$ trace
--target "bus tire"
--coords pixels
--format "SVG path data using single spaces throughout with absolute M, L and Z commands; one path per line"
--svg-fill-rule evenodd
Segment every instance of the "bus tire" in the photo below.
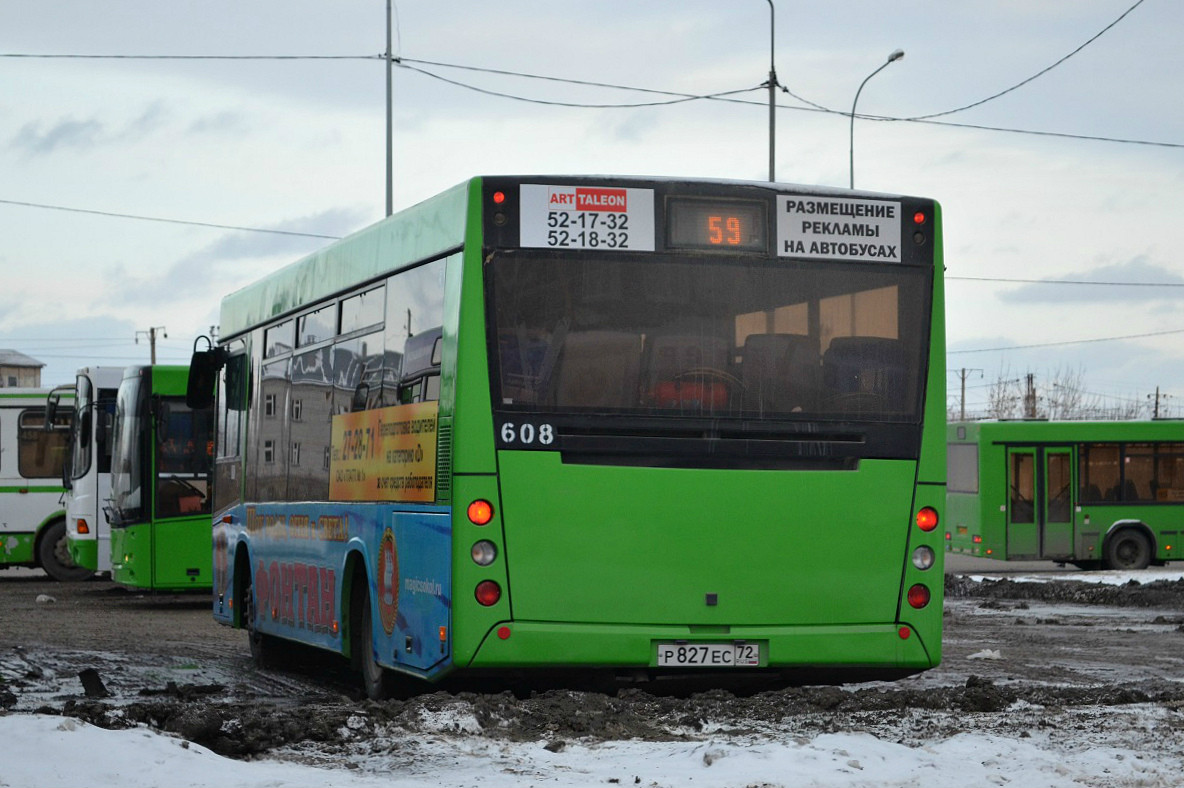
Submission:
M 382 700 L 392 697 L 395 691 L 395 681 L 391 672 L 378 664 L 374 656 L 372 637 L 372 616 L 370 600 L 367 591 L 368 585 L 364 576 L 355 579 L 355 584 L 359 580 L 363 592 L 355 595 L 356 606 L 355 619 L 359 622 L 357 627 L 351 629 L 354 633 L 354 641 L 351 646 L 352 652 L 357 655 L 359 670 L 366 695 L 373 700 Z
M 53 521 L 43 529 L 39 537 L 37 548 L 38 559 L 41 566 L 53 579 L 64 582 L 76 582 L 88 579 L 94 573 L 90 569 L 76 565 L 70 556 L 65 520 L 59 519 Z
M 278 641 L 272 636 L 260 632 L 257 627 L 257 619 L 259 615 L 257 598 L 252 580 L 249 571 L 244 573 L 242 599 L 245 622 L 251 654 L 256 665 L 261 668 L 274 668 L 280 664 Z
M 1151 545 L 1149 540 L 1143 532 L 1134 528 L 1122 528 L 1112 535 L 1105 546 L 1105 563 L 1108 569 L 1123 570 L 1141 570 L 1147 568 L 1151 560 Z

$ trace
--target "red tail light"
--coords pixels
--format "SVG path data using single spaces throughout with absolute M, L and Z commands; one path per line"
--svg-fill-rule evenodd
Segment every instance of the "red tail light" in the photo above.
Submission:
M 480 604 L 487 607 L 494 605 L 500 600 L 501 592 L 500 586 L 495 582 L 490 580 L 486 580 L 478 584 L 475 591 L 475 597 Z
M 909 588 L 907 597 L 910 605 L 916 609 L 924 608 L 929 602 L 931 597 L 929 589 L 925 585 L 918 584 Z
M 491 521 L 493 514 L 492 504 L 485 500 L 479 499 L 470 503 L 467 508 L 467 515 L 469 520 L 474 524 L 480 526 L 486 525 Z
M 917 513 L 916 518 L 916 522 L 918 526 L 922 531 L 929 532 L 933 530 L 937 527 L 939 518 L 936 510 L 931 507 L 923 507 Z

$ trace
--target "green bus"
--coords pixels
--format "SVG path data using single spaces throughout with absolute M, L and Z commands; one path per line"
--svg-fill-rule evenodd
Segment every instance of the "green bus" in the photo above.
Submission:
M 1173 560 L 1183 552 L 1180 537 L 1184 529 L 1184 420 L 1146 421 L 995 421 L 948 425 L 947 551 L 1002 560 L 1048 560 L 1090 568 L 1136 570 Z
M 943 585 L 939 517 L 945 501 L 943 288 L 939 205 L 930 199 L 764 183 L 597 177 L 476 177 L 229 294 L 222 302 L 219 346 L 194 355 L 193 405 L 217 391 L 214 487 L 214 616 L 220 623 L 246 628 L 255 658 L 266 663 L 283 639 L 309 644 L 350 657 L 373 698 L 411 677 L 429 680 L 486 672 L 568 669 L 639 678 L 698 671 L 779 677 L 799 669 L 900 676 L 940 662 Z
M 210 473 L 213 413 L 208 407 L 193 409 L 185 403 L 189 369 L 184 366 L 155 365 L 127 367 L 117 390 L 114 415 L 109 505 L 104 509 L 110 528 L 111 580 L 127 587 L 162 590 L 210 589 L 211 585 Z

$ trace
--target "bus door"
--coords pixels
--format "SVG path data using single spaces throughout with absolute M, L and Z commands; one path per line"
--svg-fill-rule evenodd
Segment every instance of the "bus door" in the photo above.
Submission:
M 1041 541 L 1041 558 L 1064 559 L 1072 556 L 1073 546 L 1074 479 L 1072 451 L 1068 448 L 1046 448 L 1039 451 L 1043 454 L 1042 517 L 1040 525 Z
M 1010 448 L 1007 452 L 1007 517 L 1006 559 L 1027 558 L 1036 558 L 1038 554 L 1039 535 L 1036 522 L 1037 503 L 1036 498 L 1036 450 L 1031 448 L 1019 449 Z
M 1028 558 L 1063 559 L 1072 556 L 1073 509 L 1073 468 L 1072 453 L 1069 448 L 1013 448 L 1008 450 L 1007 559 Z

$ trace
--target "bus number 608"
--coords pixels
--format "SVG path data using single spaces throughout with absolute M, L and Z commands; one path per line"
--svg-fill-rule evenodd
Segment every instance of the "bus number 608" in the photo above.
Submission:
M 536 444 L 549 445 L 553 443 L 555 438 L 553 425 L 546 423 L 537 426 L 531 423 L 515 424 L 511 422 L 504 422 L 500 429 L 500 436 L 503 443 L 509 445 L 519 444 L 525 446 Z

